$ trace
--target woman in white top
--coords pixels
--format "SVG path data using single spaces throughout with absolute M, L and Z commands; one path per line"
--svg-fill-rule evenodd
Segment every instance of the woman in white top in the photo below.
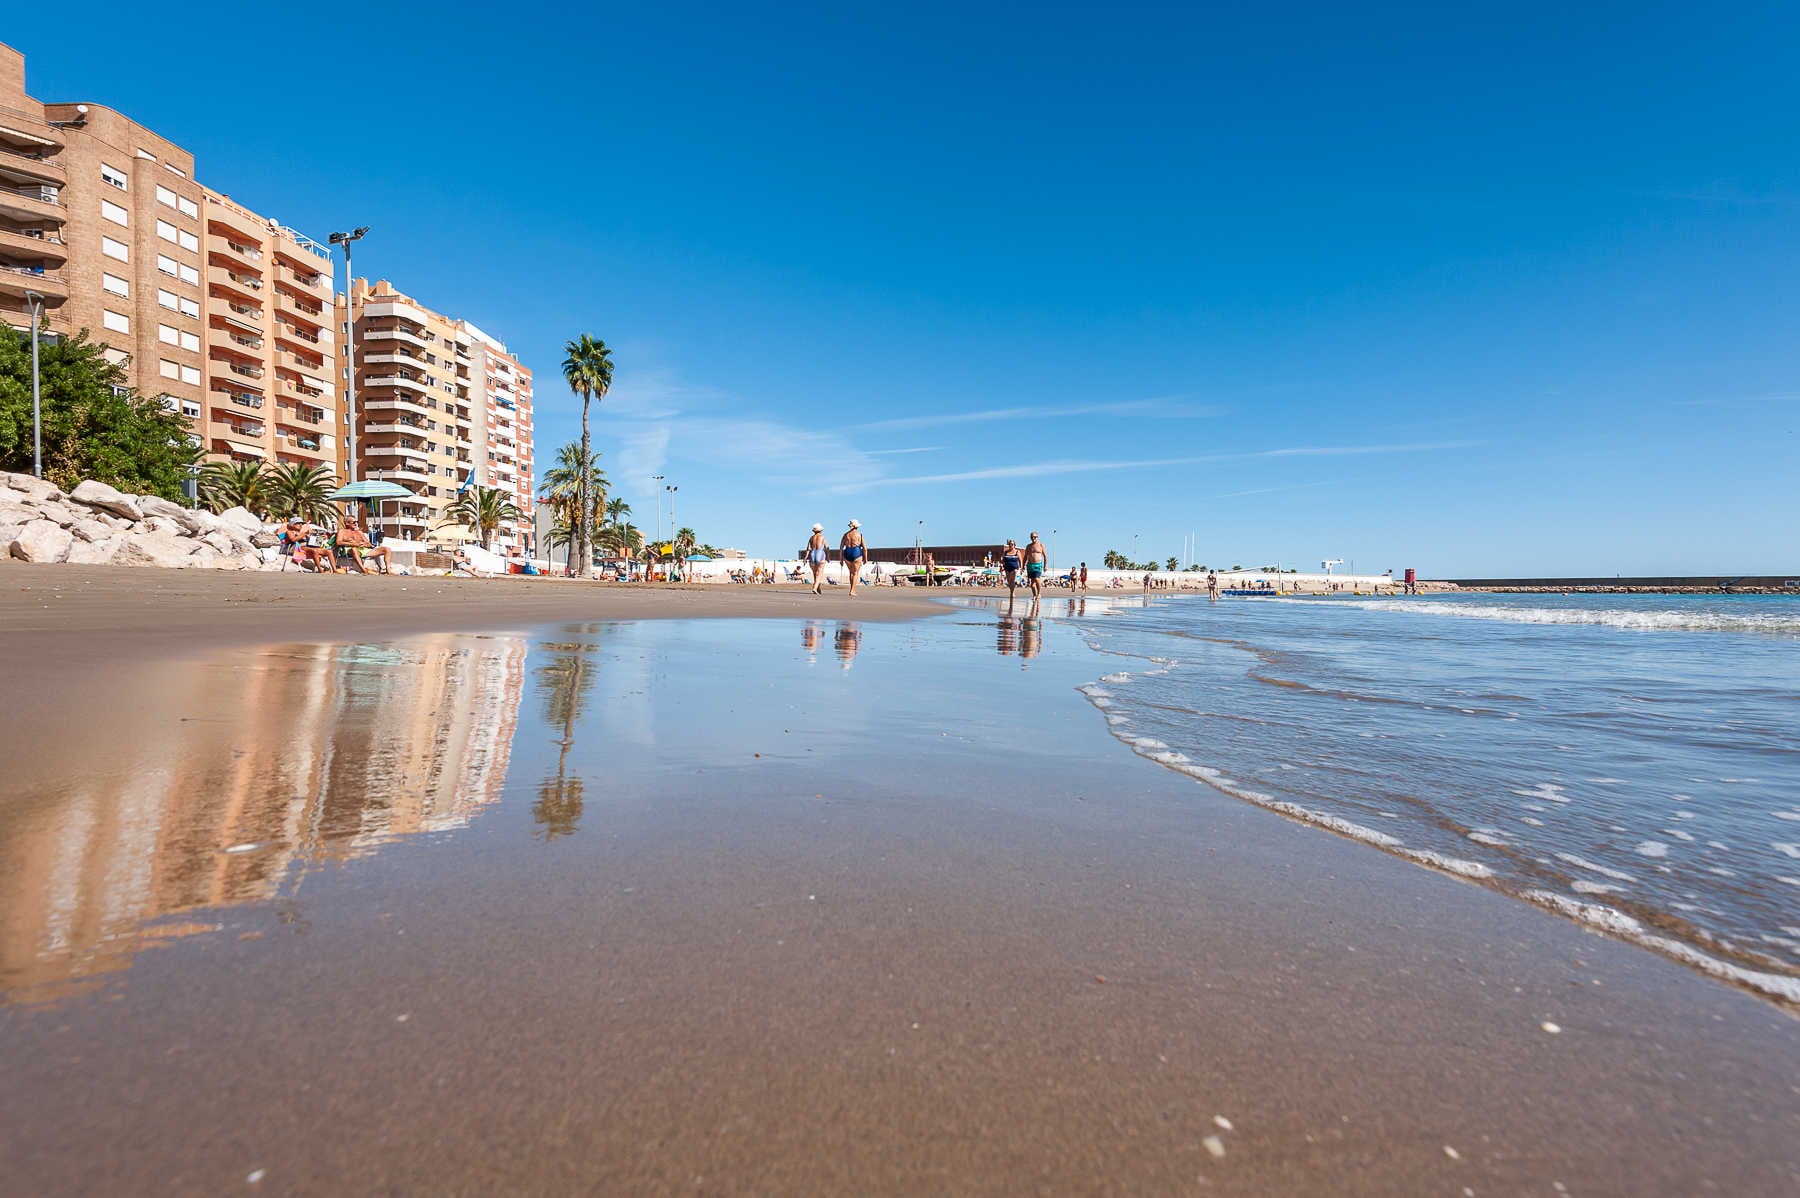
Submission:
M 812 534 L 809 541 L 807 555 L 813 577 L 813 593 L 817 595 L 822 594 L 822 587 L 824 583 L 824 570 L 828 554 L 822 524 L 816 523 L 812 527 Z

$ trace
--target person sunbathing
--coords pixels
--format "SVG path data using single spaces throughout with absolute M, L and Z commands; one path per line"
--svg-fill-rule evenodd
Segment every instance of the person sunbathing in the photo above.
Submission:
M 348 551 L 352 563 L 360 573 L 367 573 L 366 563 L 371 560 L 376 561 L 379 574 L 392 574 L 391 551 L 386 545 L 374 546 L 355 518 L 347 517 L 340 526 L 335 538 L 337 547 Z
M 291 516 L 280 535 L 281 549 L 297 566 L 312 569 L 316 572 L 338 572 L 327 535 L 323 530 L 297 516 Z

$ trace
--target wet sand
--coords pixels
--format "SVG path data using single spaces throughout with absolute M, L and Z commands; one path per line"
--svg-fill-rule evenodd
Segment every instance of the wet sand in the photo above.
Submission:
M 1071 688 L 1100 671 L 1074 635 L 1049 625 L 1034 658 L 989 617 L 967 613 L 907 624 L 778 621 L 586 623 L 326 650 L 309 644 L 69 669 L 39 701 L 62 718 L 6 724 L 0 746 L 20 768 L 0 784 L 0 928 L 12 959 L 0 1021 L 0 1160 L 18 1193 L 680 1192 L 1786 1194 L 1800 1181 L 1800 1022 L 1764 1002 L 1538 911 L 1242 804 L 1133 758 Z M 106 702 L 103 738 L 77 723 Z M 141 886 L 119 882 L 143 858 Z

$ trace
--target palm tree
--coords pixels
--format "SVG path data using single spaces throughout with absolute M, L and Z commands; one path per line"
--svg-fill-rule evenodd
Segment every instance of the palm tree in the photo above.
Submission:
M 631 513 L 631 506 L 623 498 L 615 498 L 605 504 L 604 509 L 608 523 L 617 526 Z
M 582 433 L 577 468 L 580 474 L 580 484 L 577 499 L 578 531 L 577 545 L 584 564 L 584 576 L 591 570 L 593 542 L 592 516 L 594 505 L 589 493 L 590 483 L 587 471 L 580 468 L 582 464 L 592 462 L 589 423 L 590 402 L 596 395 L 603 401 L 613 381 L 613 366 L 609 350 L 604 342 L 584 333 L 565 345 L 566 356 L 562 367 L 565 380 L 574 392 L 582 396 Z
M 690 527 L 684 527 L 676 531 L 672 545 L 672 556 L 685 576 L 685 566 L 688 556 L 695 552 L 698 543 L 695 531 Z
M 1171 556 L 1166 560 L 1166 569 L 1171 572 L 1176 571 L 1179 565 L 1177 557 Z
M 461 524 L 478 530 L 483 550 L 490 549 L 493 534 L 503 522 L 522 520 L 525 516 L 505 489 L 475 485 L 464 491 L 444 511 L 444 517 L 439 526 Z
M 266 481 L 262 462 L 230 460 L 209 463 L 200 471 L 199 482 L 201 494 L 209 509 L 216 514 L 235 506 L 241 506 L 260 515 L 267 500 Z
M 543 486 L 547 498 L 560 514 L 570 519 L 572 525 L 579 522 L 573 519 L 580 510 L 581 450 L 579 445 L 572 443 L 560 448 L 554 465 L 545 472 Z M 597 512 L 605 505 L 608 486 L 607 476 L 597 467 L 600 455 L 596 453 L 589 458 L 588 475 L 592 508 Z
M 296 516 L 309 522 L 318 523 L 334 514 L 326 497 L 335 478 L 330 466 L 310 464 L 279 464 L 269 468 L 264 475 L 265 493 L 273 514 L 279 517 Z

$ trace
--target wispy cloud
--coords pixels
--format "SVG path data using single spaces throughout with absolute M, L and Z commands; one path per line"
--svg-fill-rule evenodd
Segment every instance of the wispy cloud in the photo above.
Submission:
M 1223 499 L 1271 494 L 1314 488 L 1336 484 L 1336 480 L 1322 480 L 1312 482 L 1289 485 L 1241 490 L 1217 494 L 1213 498 Z
M 1106 472 L 1237 461 L 1270 460 L 1295 457 L 1318 457 L 1439 452 L 1480 446 L 1476 440 L 1420 443 L 1337 446 L 1286 447 L 1268 450 L 1191 456 L 1122 460 L 1090 459 L 1057 459 L 984 468 L 960 472 L 866 480 L 833 488 L 841 491 L 862 490 L 874 485 L 934 485 L 964 482 Z
M 917 415 L 870 422 L 858 427 L 871 431 L 889 431 L 1008 421 L 1054 419 L 1081 416 L 1138 414 L 1169 418 L 1193 418 L 1217 415 L 1219 411 L 1216 407 L 1186 404 L 1167 398 L 1150 399 L 1088 404 L 1019 406 L 971 411 Z
M 872 449 L 865 452 L 872 456 L 902 455 L 942 451 L 943 446 L 921 446 L 917 447 L 884 449 Z

